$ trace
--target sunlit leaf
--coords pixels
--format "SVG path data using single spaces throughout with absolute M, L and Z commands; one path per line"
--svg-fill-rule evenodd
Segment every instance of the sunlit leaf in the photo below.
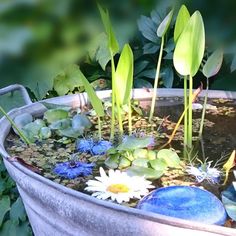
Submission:
M 79 75 L 83 83 L 83 85 L 88 95 L 90 101 L 94 109 L 95 110 L 97 115 L 101 117 L 105 115 L 104 110 L 102 103 L 103 102 L 99 99 L 92 86 L 88 81 L 80 70 L 78 66 L 77 69 L 78 70 L 80 75 Z
M 174 32 L 174 39 L 175 43 L 176 43 L 184 28 L 188 22 L 190 18 L 190 15 L 188 10 L 185 5 L 182 5 L 178 13 L 176 20 Z
M 133 150 L 146 147 L 152 143 L 152 139 L 153 138 L 149 137 L 138 138 L 130 136 L 126 136 L 123 140 L 121 144 L 117 147 L 117 150 L 122 151 Z
M 219 49 L 217 50 L 211 54 L 211 55 L 208 59 L 203 68 L 203 74 L 208 78 L 209 78 L 217 74 L 219 71 L 221 67 L 223 60 L 223 51 Z
M 48 123 L 52 123 L 59 120 L 68 118 L 69 114 L 68 112 L 63 109 L 57 108 L 59 109 L 53 109 L 47 110 L 44 114 L 44 119 L 47 120 Z
M 133 85 L 133 54 L 131 49 L 129 45 L 127 44 L 126 44 L 123 49 L 120 57 L 119 60 L 115 74 L 115 88 L 116 92 L 115 93 L 117 98 L 119 102 L 119 104 L 127 104 L 130 99 L 131 90 Z
M 201 15 L 199 11 L 196 11 L 191 17 L 184 29 L 177 42 L 176 47 L 174 53 L 174 64 L 175 68 L 179 74 L 183 75 L 189 75 L 194 76 L 197 72 L 200 66 L 201 62 L 203 58 L 205 47 L 205 33 L 203 20 Z
M 68 92 L 72 92 L 75 88 L 79 88 L 79 87 L 83 86 L 83 84 L 80 78 L 79 72 L 76 70 L 75 65 L 70 65 L 61 73 L 57 75 L 54 79 L 53 86 L 56 92 L 61 96 L 67 94 Z
M 173 14 L 173 10 L 171 10 L 161 23 L 158 28 L 157 31 L 157 36 L 159 37 L 163 37 L 167 31 L 171 21 Z
M 225 185 L 228 179 L 229 172 L 235 165 L 236 153 L 235 149 L 231 154 L 229 158 L 225 164 L 223 165 L 223 169 L 225 172 L 225 179 L 224 183 Z
M 157 159 L 160 159 L 165 161 L 168 167 L 176 168 L 179 167 L 180 161 L 180 159 L 178 155 L 174 150 L 170 149 L 164 149 L 160 150 L 157 154 Z
M 113 55 L 117 53 L 119 50 L 119 45 L 117 41 L 113 30 L 112 27 L 109 16 L 108 10 L 106 9 L 104 10 L 98 3 L 98 9 L 99 9 L 103 24 L 105 28 L 106 33 L 108 37 L 108 46 L 112 51 Z

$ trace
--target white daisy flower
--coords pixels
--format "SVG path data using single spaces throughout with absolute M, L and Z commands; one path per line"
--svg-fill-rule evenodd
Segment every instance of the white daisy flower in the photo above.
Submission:
M 99 170 L 100 172 L 100 177 L 94 177 L 98 180 L 90 180 L 85 184 L 89 185 L 84 189 L 93 193 L 92 196 L 105 200 L 106 199 L 111 198 L 112 201 L 117 201 L 118 203 L 127 202 L 132 198 L 136 198 L 140 199 L 142 195 L 143 196 L 149 193 L 148 188 L 154 188 L 150 181 L 147 181 L 144 177 L 132 176 L 127 175 L 127 173 L 116 170 L 110 169 L 107 175 L 101 166 Z

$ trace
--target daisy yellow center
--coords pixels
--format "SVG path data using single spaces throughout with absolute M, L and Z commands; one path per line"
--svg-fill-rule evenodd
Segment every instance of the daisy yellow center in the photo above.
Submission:
M 127 193 L 129 191 L 129 187 L 128 189 L 127 185 L 121 184 L 111 184 L 113 185 L 109 185 L 107 188 L 107 191 L 117 194 L 118 193 Z

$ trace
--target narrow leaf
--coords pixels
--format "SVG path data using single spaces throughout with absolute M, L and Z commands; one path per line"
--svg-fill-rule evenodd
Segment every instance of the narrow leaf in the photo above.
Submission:
M 174 39 L 175 43 L 176 43 L 184 28 L 188 22 L 190 18 L 190 15 L 188 10 L 185 5 L 182 5 L 178 13 L 176 20 L 174 32 Z
M 99 9 L 102 20 L 106 33 L 108 37 L 108 47 L 112 52 L 114 56 L 119 50 L 119 45 L 117 41 L 110 21 L 109 14 L 108 10 L 106 9 L 104 10 L 98 3 L 98 9 Z
M 157 31 L 157 36 L 159 37 L 163 37 L 168 29 L 169 26 L 173 15 L 173 10 L 171 10 L 161 23 L 158 28 Z
M 96 112 L 97 115 L 101 117 L 105 115 L 103 106 L 101 101 L 96 94 L 92 86 L 88 81 L 81 71 L 80 70 L 80 69 L 76 64 L 75 67 L 74 67 L 77 72 L 77 73 L 80 78 L 87 93 L 90 101 L 93 107 Z
M 217 50 L 211 54 L 211 55 L 208 59 L 203 68 L 203 74 L 208 78 L 209 78 L 217 74 L 219 71 L 221 67 L 223 60 L 223 51 L 219 49 Z
M 190 75 L 193 77 L 197 72 L 200 66 L 201 62 L 203 58 L 205 47 L 205 33 L 203 20 L 201 15 L 199 11 L 196 11 L 191 17 L 179 38 L 177 42 L 176 47 L 174 53 L 174 66 L 178 73 L 184 76 L 186 75 Z

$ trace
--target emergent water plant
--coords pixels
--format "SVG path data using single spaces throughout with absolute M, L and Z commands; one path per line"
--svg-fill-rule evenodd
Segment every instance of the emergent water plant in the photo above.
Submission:
M 185 110 L 188 105 L 187 119 L 185 118 L 184 140 L 184 144 L 185 148 L 192 149 L 192 107 L 193 85 L 193 77 L 198 71 L 202 61 L 204 55 L 205 45 L 205 33 L 203 20 L 201 15 L 199 11 L 196 11 L 190 18 L 189 20 L 183 28 L 182 32 L 177 40 L 173 58 L 174 62 L 174 66 L 178 73 L 184 76 L 185 83 L 184 90 L 185 90 L 184 94 Z M 181 13 L 177 16 L 181 19 L 186 19 L 187 14 Z M 189 82 L 189 89 L 187 95 L 187 78 Z M 183 24 L 187 21 L 186 20 L 182 20 Z M 182 12 L 186 12 L 186 10 L 182 10 Z

